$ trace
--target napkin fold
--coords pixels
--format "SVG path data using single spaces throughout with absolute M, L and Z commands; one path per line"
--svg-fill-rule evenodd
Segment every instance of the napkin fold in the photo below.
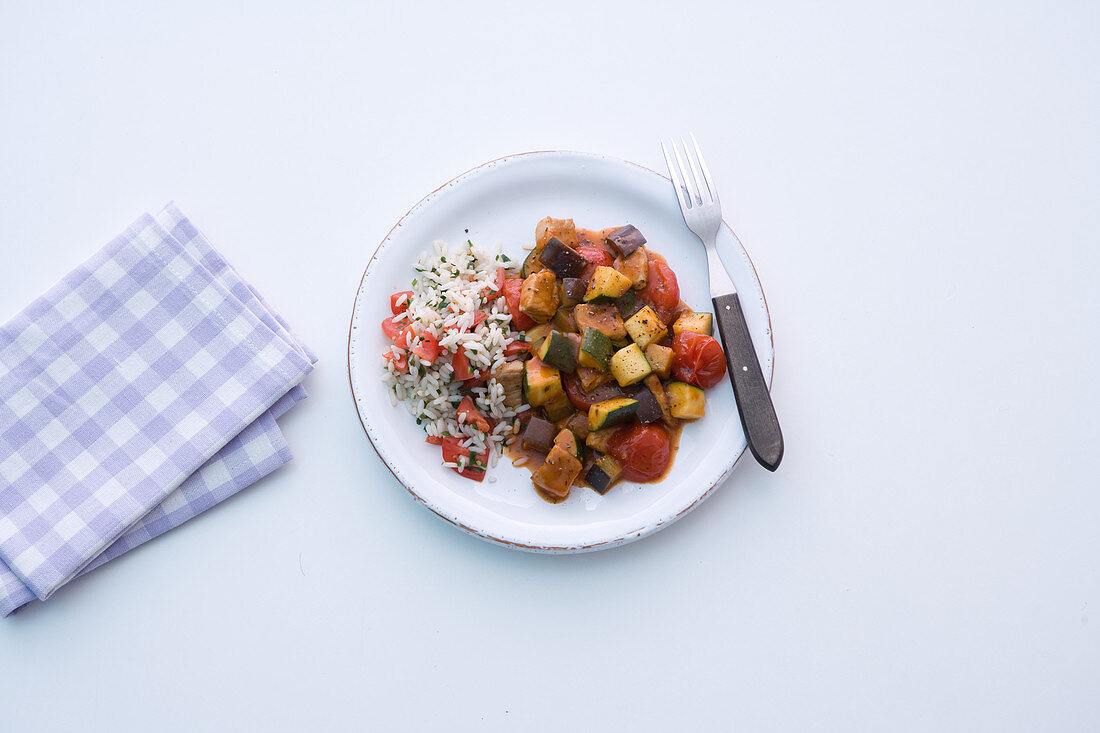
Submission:
M 172 203 L 155 217 L 146 214 L 0 329 L 0 614 L 6 615 L 34 598 L 46 599 L 69 580 L 186 521 L 289 461 L 292 456 L 274 419 L 306 395 L 300 384 L 316 359 L 249 284 L 245 282 Z

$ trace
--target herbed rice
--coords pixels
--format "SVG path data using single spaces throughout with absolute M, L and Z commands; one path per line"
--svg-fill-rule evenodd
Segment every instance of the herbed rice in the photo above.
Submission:
M 408 373 L 397 372 L 392 361 L 383 357 L 384 381 L 389 385 L 392 405 L 403 403 L 428 436 L 461 436 L 463 444 L 474 456 L 488 449 L 489 466 L 495 466 L 505 443 L 517 430 L 516 414 L 528 408 L 511 409 L 505 405 L 503 387 L 488 374 L 505 363 L 504 349 L 524 336 L 513 330 L 503 293 L 488 301 L 485 296 L 487 286 L 491 289 L 498 268 L 506 266 L 509 260 L 498 245 L 491 255 L 468 241 L 452 249 L 438 239 L 430 251 L 423 253 L 416 264 L 408 309 L 394 318 L 395 324 L 402 326 L 412 324 L 416 332 L 429 331 L 439 342 L 442 352 L 429 364 L 408 350 Z M 497 422 L 489 435 L 471 425 L 459 423 L 457 407 L 463 396 L 454 375 L 451 358 L 459 346 L 463 347 L 473 372 L 489 377 L 485 385 L 471 389 L 473 401 L 479 410 Z M 488 316 L 472 330 L 468 330 L 478 310 L 484 311 Z M 460 470 L 466 468 L 467 459 L 461 456 L 456 463 L 442 464 Z M 401 351 L 396 345 L 389 349 L 396 358 Z

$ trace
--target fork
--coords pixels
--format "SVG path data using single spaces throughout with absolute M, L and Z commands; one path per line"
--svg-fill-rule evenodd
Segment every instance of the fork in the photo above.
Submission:
M 662 141 L 662 149 L 686 224 L 705 246 L 708 261 L 709 285 L 719 333 L 725 345 L 727 365 L 748 446 L 756 460 L 768 470 L 775 472 L 783 456 L 784 446 L 780 426 L 756 354 L 735 287 L 717 252 L 716 237 L 722 222 L 720 202 L 718 192 L 695 137 L 690 135 L 695 157 L 682 136 L 683 158 L 674 140 L 670 141 L 672 155 Z

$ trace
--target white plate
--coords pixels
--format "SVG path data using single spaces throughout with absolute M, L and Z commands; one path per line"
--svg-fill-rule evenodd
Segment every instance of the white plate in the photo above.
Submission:
M 575 489 L 568 501 L 554 506 L 536 497 L 528 470 L 502 459 L 490 473 L 497 481 L 472 482 L 441 466 L 439 447 L 424 443 L 424 434 L 404 408 L 393 409 L 381 375 L 381 352 L 387 342 L 378 325 L 389 313 L 389 294 L 408 288 L 416 258 L 437 238 L 454 244 L 469 238 L 486 249 L 501 241 L 512 259 L 523 258 L 522 245 L 533 243 L 535 223 L 547 215 L 574 219 L 578 226 L 597 229 L 631 222 L 641 230 L 652 248 L 666 257 L 677 275 L 683 300 L 696 309 L 710 311 L 705 253 L 699 241 L 686 228 L 668 179 L 646 168 L 606 156 L 568 152 L 536 152 L 497 159 L 461 175 L 422 199 L 387 235 L 368 264 L 356 298 L 349 335 L 349 375 L 358 415 L 375 449 L 398 480 L 429 509 L 466 532 L 509 547 L 537 552 L 579 552 L 603 549 L 637 539 L 666 526 L 700 504 L 728 474 L 746 446 L 729 380 L 707 391 L 707 416 L 685 427 L 670 475 L 657 484 L 618 484 L 604 497 L 587 488 Z M 769 316 L 761 287 L 749 257 L 730 228 L 724 225 L 718 234 L 718 248 L 738 290 L 763 371 L 771 382 L 773 351 Z

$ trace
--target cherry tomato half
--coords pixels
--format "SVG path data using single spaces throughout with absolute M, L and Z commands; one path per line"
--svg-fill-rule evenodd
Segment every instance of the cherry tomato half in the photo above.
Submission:
M 608 252 L 598 247 L 588 246 L 581 246 L 576 249 L 590 264 L 586 268 L 581 277 L 585 280 L 590 280 L 597 266 L 606 266 L 611 267 L 614 263 L 614 257 Z
M 512 318 L 512 326 L 514 330 L 521 331 L 527 330 L 535 325 L 535 321 L 520 310 L 520 296 L 523 280 L 518 278 L 506 279 L 503 288 L 508 310 Z
M 677 335 L 672 342 L 673 357 L 672 372 L 675 379 L 704 388 L 713 387 L 721 381 L 726 371 L 726 359 L 722 348 L 717 340 L 707 335 L 685 331 Z
M 609 447 L 611 455 L 623 466 L 623 477 L 632 481 L 645 482 L 657 479 L 665 472 L 671 459 L 671 441 L 668 431 L 663 425 L 651 425 L 623 427 L 612 436 Z
M 408 309 L 410 301 L 412 295 L 412 291 L 404 291 L 395 293 L 390 296 L 390 304 L 391 310 L 394 315 L 398 315 Z
M 676 276 L 672 269 L 663 261 L 651 259 L 648 263 L 648 274 L 647 283 L 642 292 L 642 299 L 653 307 L 655 311 L 664 323 L 669 323 L 679 303 L 680 293 Z

